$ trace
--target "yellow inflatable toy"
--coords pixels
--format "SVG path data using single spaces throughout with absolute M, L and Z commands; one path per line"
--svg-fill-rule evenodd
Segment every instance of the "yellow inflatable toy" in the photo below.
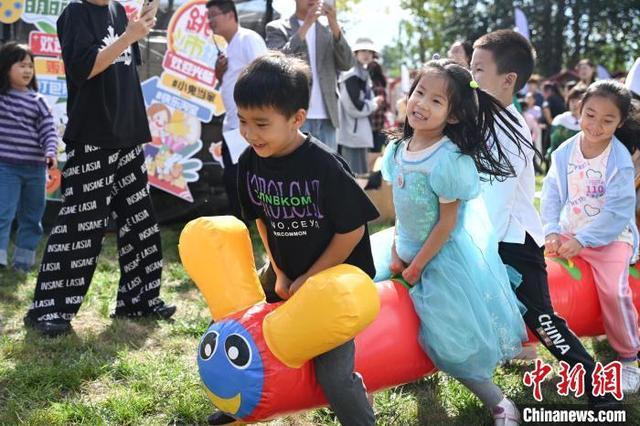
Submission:
M 249 232 L 242 222 L 231 216 L 198 218 L 187 224 L 180 237 L 179 250 L 183 265 L 206 299 L 214 322 L 203 336 L 199 347 L 198 362 L 201 378 L 213 403 L 222 410 L 246 421 L 260 420 L 291 411 L 298 411 L 325 403 L 323 395 L 315 381 L 311 359 L 350 340 L 374 321 L 381 306 L 376 288 L 370 277 L 358 268 L 350 265 L 338 265 L 309 278 L 297 293 L 284 303 L 267 304 L 256 271 Z

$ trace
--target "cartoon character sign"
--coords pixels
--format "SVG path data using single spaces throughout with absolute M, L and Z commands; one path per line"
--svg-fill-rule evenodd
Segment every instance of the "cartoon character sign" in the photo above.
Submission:
M 171 117 L 171 113 L 168 107 L 163 104 L 155 103 L 150 106 L 147 110 L 148 119 L 152 138 L 152 144 L 159 147 L 163 144 L 163 139 L 167 137 L 167 131 L 166 129 Z
M 173 109 L 161 103 L 153 103 L 147 109 L 147 114 L 152 137 L 152 141 L 145 145 L 144 149 L 150 184 L 156 187 L 193 203 L 193 198 L 186 183 L 197 181 L 199 177 L 198 172 L 202 166 L 202 162 L 191 157 L 201 150 L 202 144 L 200 137 L 201 125 L 198 119 L 181 111 Z
M 224 107 L 220 93 L 215 88 L 217 83 L 214 66 L 221 47 L 226 46 L 226 42 L 222 36 L 213 34 L 208 21 L 208 11 L 206 7 L 207 0 L 190 0 L 183 4 L 174 12 L 167 28 L 167 48 L 163 60 L 163 70 L 159 82 L 160 88 L 176 95 L 192 104 L 209 111 L 209 118 L 205 122 L 210 121 L 213 115 L 218 116 L 224 112 Z

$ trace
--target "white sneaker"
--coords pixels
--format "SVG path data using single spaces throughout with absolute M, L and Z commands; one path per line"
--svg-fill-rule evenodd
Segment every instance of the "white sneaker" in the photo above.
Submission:
M 494 426 L 516 426 L 520 424 L 521 420 L 520 413 L 516 406 L 514 402 L 509 399 L 505 397 L 502 400 L 493 410 Z M 500 412 L 496 413 L 497 408 Z
M 629 365 L 625 365 L 623 364 L 621 372 L 621 385 L 622 391 L 624 395 L 638 392 L 640 385 L 640 368 Z

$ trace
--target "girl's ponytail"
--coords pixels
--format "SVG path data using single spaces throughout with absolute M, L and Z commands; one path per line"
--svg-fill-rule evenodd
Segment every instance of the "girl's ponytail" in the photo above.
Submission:
M 498 140 L 497 127 L 506 135 L 513 134 L 519 136 L 515 136 L 514 144 L 518 150 L 517 154 L 524 158 L 524 151 L 521 145 L 528 142 L 524 139 L 514 125 L 518 121 L 510 112 L 502 107 L 498 100 L 482 89 L 478 88 L 475 91 L 477 96 L 478 104 L 478 113 L 475 140 L 482 139 L 489 149 L 486 156 L 479 157 L 482 167 L 479 167 L 479 171 L 494 177 L 498 180 L 504 180 L 504 178 L 515 175 L 515 171 L 502 145 Z M 510 121 L 496 119 L 502 110 Z
M 501 105 L 499 101 L 487 92 L 477 87 L 477 83 L 472 81 L 468 72 L 463 73 L 456 67 L 446 66 L 448 74 L 456 84 L 460 91 L 452 103 L 453 113 L 457 117 L 458 123 L 448 125 L 445 129 L 445 133 L 460 149 L 462 153 L 473 157 L 483 180 L 494 178 L 501 181 L 508 177 L 513 177 L 516 173 L 507 154 L 516 155 L 526 159 L 525 148 L 532 150 L 539 155 L 532 142 L 525 136 L 529 131 L 527 127 L 523 128 L 515 115 Z M 513 147 L 505 148 L 500 138 L 508 138 L 512 143 Z

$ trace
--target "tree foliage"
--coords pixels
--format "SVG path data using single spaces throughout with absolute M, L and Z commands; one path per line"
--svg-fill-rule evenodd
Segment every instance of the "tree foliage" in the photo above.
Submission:
M 358 3 L 360 3 L 360 0 L 335 0 L 335 4 L 338 11 L 347 11 L 351 10 L 352 7 Z
M 491 0 L 434 0 L 430 1 L 410 0 L 400 0 L 401 7 L 411 12 L 411 19 L 402 21 L 396 45 L 386 48 L 382 56 L 397 61 L 398 52 L 403 52 L 404 62 L 413 67 L 430 58 L 435 52 L 445 56 L 449 47 L 455 40 L 464 39 L 472 41 L 486 33 L 497 29 L 514 27 L 514 7 L 520 7 L 528 17 L 531 40 L 538 54 L 537 72 L 546 75 L 552 75 L 565 68 L 573 67 L 580 58 L 589 58 L 612 71 L 626 69 L 640 53 L 640 43 L 637 35 L 640 31 L 640 0 Z

